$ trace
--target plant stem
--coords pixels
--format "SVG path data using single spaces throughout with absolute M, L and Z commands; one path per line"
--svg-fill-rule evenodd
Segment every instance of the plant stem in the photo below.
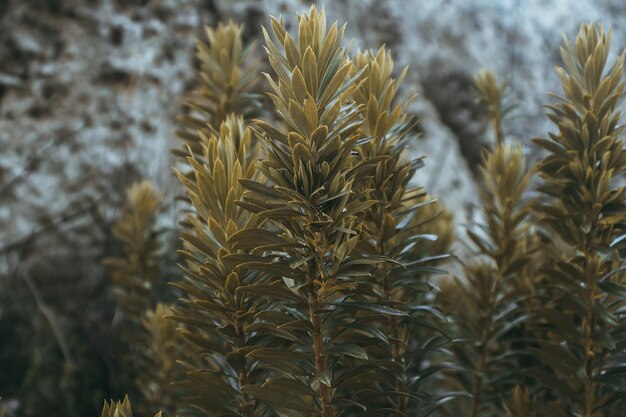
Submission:
M 391 316 L 388 321 L 391 329 L 392 341 L 392 358 L 393 362 L 405 368 L 404 354 L 402 346 L 400 330 L 401 324 L 396 316 Z M 403 374 L 400 377 L 396 379 L 396 386 L 395 388 L 397 393 L 405 394 L 407 390 L 406 382 Z M 406 413 L 407 407 L 407 397 L 404 395 L 397 395 L 397 410 L 403 413 Z M 384 298 L 388 301 L 394 301 L 389 287 L 389 278 L 387 275 L 383 281 Z M 385 251 L 383 242 L 379 242 L 379 253 L 384 255 Z
M 484 374 L 483 376 L 489 354 L 488 349 L 489 340 L 493 331 L 493 317 L 495 312 L 496 302 L 496 292 L 500 281 L 502 277 L 502 267 L 498 267 L 497 275 L 490 290 L 487 319 L 489 321 L 487 326 L 484 329 L 480 343 L 480 359 L 477 371 L 477 382 L 473 393 L 471 417 L 478 417 L 478 410 L 482 393 Z
M 241 402 L 238 406 L 239 410 L 244 416 L 249 417 L 255 417 L 254 406 L 254 401 L 252 397 L 244 393 L 242 396 L 243 398 Z M 240 372 L 238 376 L 240 387 L 248 384 L 247 372 Z M 247 368 L 247 362 L 246 365 Z
M 331 407 L 332 393 L 330 388 L 320 380 L 321 376 L 326 372 L 326 355 L 325 357 L 322 335 L 321 320 L 318 311 L 318 299 L 314 284 L 316 265 L 309 265 L 314 267 L 310 268 L 309 284 L 310 286 L 308 295 L 309 315 L 313 330 L 312 338 L 313 340 L 313 350 L 315 358 L 316 372 L 319 385 L 320 399 L 322 406 L 322 417 L 334 417 L 334 413 Z
M 247 394 L 243 394 L 243 400 L 240 406 L 240 411 L 247 417 L 255 417 L 254 406 L 254 401 L 252 397 Z M 248 385 L 248 377 L 247 372 L 241 372 L 239 375 L 239 380 L 240 386 Z M 246 363 L 246 369 L 247 367 L 247 361 Z
M 583 417 L 592 417 L 595 400 L 595 387 L 593 381 L 593 365 L 594 353 L 593 344 L 594 328 L 593 301 L 595 297 L 595 277 L 590 267 L 590 260 L 593 255 L 591 248 L 591 244 L 592 234 L 595 230 L 595 221 L 584 241 L 583 250 L 585 266 L 585 275 L 587 279 L 586 285 L 587 287 L 585 292 L 586 298 L 585 302 L 587 308 L 585 320 L 583 324 L 584 339 L 583 344 L 585 359 L 585 373 L 586 379 L 584 387 L 584 394 Z
M 500 108 L 500 106 L 498 106 L 492 119 L 492 128 L 495 134 L 496 142 L 496 146 L 502 145 L 504 141 L 504 135 L 502 125 L 502 118 Z
M 405 363 L 403 355 L 402 343 L 400 341 L 400 336 L 399 331 L 400 323 L 398 323 L 397 317 L 393 316 L 391 319 L 391 325 L 393 341 L 392 342 L 392 358 L 395 363 L 402 366 L 403 370 L 405 367 Z M 396 392 L 399 393 L 397 406 L 398 411 L 406 414 L 407 408 L 407 397 L 404 395 L 407 390 L 406 382 L 403 374 L 396 380 Z
M 242 396 L 242 401 L 238 405 L 239 411 L 246 417 L 255 417 L 254 406 L 254 399 L 247 394 L 243 393 Z M 239 350 L 246 346 L 245 341 L 245 336 L 242 323 L 241 322 L 241 317 L 237 317 L 236 324 L 237 337 L 235 341 L 238 349 Z M 245 369 L 238 374 L 239 386 L 240 387 L 248 385 L 248 361 L 245 359 Z
M 476 385 L 472 394 L 472 408 L 471 417 L 478 417 L 478 407 L 480 402 L 481 396 L 482 387 L 483 379 L 483 374 L 486 362 L 487 353 L 485 336 L 481 341 L 481 354 L 480 359 L 479 366 L 477 370 L 477 380 Z M 488 334 L 485 331 L 484 334 Z

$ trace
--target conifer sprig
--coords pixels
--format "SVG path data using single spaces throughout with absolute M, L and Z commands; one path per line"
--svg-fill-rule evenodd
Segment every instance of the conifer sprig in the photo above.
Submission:
M 531 417 L 622 417 L 626 404 L 626 293 L 622 253 L 626 248 L 626 189 L 616 184 L 626 168 L 626 156 L 617 106 L 624 94 L 623 55 L 608 67 L 609 35 L 599 26 L 583 25 L 573 46 L 566 40 L 562 53 L 566 67 L 557 70 L 565 91 L 548 110 L 559 131 L 536 141 L 548 154 L 538 165 L 543 206 L 526 196 L 535 169 L 527 169 L 521 147 L 504 144 L 506 83 L 499 83 L 494 75 L 483 71 L 475 80 L 480 102 L 487 106 L 496 140 L 493 151 L 485 151 L 482 169 L 482 219 L 467 229 L 472 253 L 462 264 L 464 277 L 446 282 L 439 306 L 433 305 L 434 291 L 429 276 L 439 272 L 454 235 L 452 217 L 415 184 L 422 160 L 409 158 L 407 151 L 413 119 L 407 113 L 408 102 L 397 98 L 406 69 L 395 78 L 393 61 L 387 49 L 357 54 L 353 62 L 343 44 L 345 26 L 327 25 L 325 13 L 314 8 L 298 18 L 297 37 L 290 35 L 282 19 L 271 19 L 271 35 L 263 29 L 272 75 L 265 74 L 278 122 L 256 121 L 249 127 L 256 99 L 249 91 L 253 78 L 241 41 L 241 28 L 229 23 L 209 32 L 210 46 L 200 46 L 204 95 L 190 117 L 184 118 L 187 169 L 177 173 L 193 206 L 182 234 L 183 280 L 176 285 L 183 294 L 178 306 L 154 306 L 159 247 L 153 223 L 160 206 L 159 195 L 147 184 L 135 186 L 114 233 L 125 243 L 124 258 L 109 260 L 128 319 L 143 329 L 139 386 L 154 408 L 173 413 L 230 417 L 283 417 L 428 416 L 440 410 L 443 415 Z M 129 401 L 105 403 L 102 417 L 132 417 Z M 454 402 L 455 409 L 440 404 L 459 395 L 470 400 Z M 171 386 L 182 366 L 187 379 Z M 440 362 L 452 351 L 454 364 Z M 443 381 L 452 384 L 441 390 L 435 383 Z M 180 389 L 188 395 L 180 401 Z
M 548 156 L 539 163 L 539 170 L 544 182 L 540 189 L 548 199 L 541 212 L 543 222 L 551 233 L 552 240 L 562 255 L 554 259 L 544 273 L 548 289 L 537 313 L 543 338 L 534 352 L 551 370 L 536 370 L 537 375 L 547 391 L 559 400 L 546 407 L 553 415 L 579 415 L 585 417 L 609 417 L 621 415 L 626 407 L 626 374 L 623 367 L 626 342 L 625 292 L 622 270 L 623 263 L 619 251 L 623 246 L 624 228 L 626 224 L 625 188 L 616 184 L 617 177 L 623 174 L 626 167 L 626 150 L 620 137 L 624 128 L 619 122 L 621 114 L 617 107 L 624 94 L 623 70 L 624 54 L 609 64 L 610 33 L 605 32 L 602 25 L 582 25 L 573 45 L 566 39 L 561 54 L 565 66 L 557 69 L 564 93 L 557 103 L 549 106 L 549 117 L 559 130 L 547 139 L 535 139 L 537 143 L 548 151 Z
M 127 202 L 113 228 L 114 235 L 124 243 L 124 257 L 104 259 L 103 263 L 111 268 L 114 291 L 118 297 L 118 306 L 124 318 L 119 334 L 130 353 L 123 356 L 124 363 L 122 367 L 129 375 L 142 398 L 135 403 L 141 412 L 161 410 L 174 413 L 178 404 L 179 392 L 171 386 L 180 370 L 175 362 L 185 356 L 176 345 L 179 339 L 175 331 L 176 323 L 163 317 L 166 310 L 158 302 L 162 297 L 166 286 L 161 277 L 160 265 L 162 255 L 161 244 L 156 226 L 157 217 L 162 208 L 162 195 L 149 181 L 142 181 L 131 186 L 127 192 Z
M 481 175 L 484 186 L 481 200 L 483 221 L 474 227 L 467 229 L 467 234 L 474 246 L 473 260 L 464 263 L 464 277 L 449 285 L 444 300 L 448 300 L 445 310 L 452 312 L 454 336 L 460 340 L 451 346 L 456 362 L 462 370 L 458 375 L 459 384 L 471 397 L 467 415 L 473 417 L 496 413 L 504 408 L 504 402 L 516 386 L 521 382 L 518 352 L 515 347 L 513 333 L 528 319 L 528 310 L 523 302 L 533 293 L 529 275 L 535 249 L 534 236 L 531 226 L 531 214 L 535 202 L 525 197 L 533 171 L 527 169 L 521 147 L 503 144 L 502 113 L 502 104 L 507 84 L 498 84 L 495 75 L 483 71 L 476 79 L 477 89 L 482 100 L 489 109 L 497 142 L 493 151 L 484 151 Z
M 178 120 L 183 128 L 176 133 L 196 155 L 202 155 L 202 140 L 199 130 L 209 129 L 210 133 L 217 134 L 221 125 L 231 113 L 237 115 L 248 121 L 260 111 L 258 95 L 253 92 L 257 78 L 256 72 L 257 60 L 252 57 L 255 45 L 244 46 L 242 38 L 242 26 L 230 21 L 226 23 L 219 23 L 216 28 L 205 27 L 208 43 L 197 39 L 197 55 L 201 65 L 198 81 L 201 86 L 187 102 L 190 110 L 189 114 L 179 116 Z M 179 156 L 187 157 L 186 149 L 173 151 Z
M 130 402 L 127 395 L 123 401 L 113 401 L 109 402 L 105 401 L 102 410 L 101 417 L 132 417 L 132 410 Z M 161 417 L 163 413 L 159 412 L 153 417 Z
M 133 185 L 127 190 L 127 201 L 121 216 L 113 226 L 113 233 L 124 245 L 123 250 L 124 254 L 120 257 L 104 259 L 103 263 L 111 269 L 114 290 L 118 298 L 118 305 L 125 319 L 135 324 L 136 328 L 140 327 L 140 323 L 144 313 L 147 309 L 152 307 L 155 299 L 155 287 L 159 285 L 160 274 L 159 267 L 161 246 L 155 226 L 156 216 L 162 208 L 162 196 L 149 181 L 144 181 Z
M 381 158 L 362 160 L 356 155 L 360 144 L 360 108 L 350 100 L 361 73 L 349 76 L 352 65 L 342 44 L 345 27 L 327 26 L 325 14 L 312 8 L 309 13 L 298 17 L 298 39 L 288 34 L 282 20 L 271 19 L 274 39 L 264 30 L 269 61 L 276 76 L 266 76 L 273 91 L 269 95 L 285 127 L 274 127 L 264 122 L 257 122 L 264 155 L 257 167 L 269 182 L 247 181 L 242 183 L 248 190 L 239 204 L 269 222 L 270 228 L 234 236 L 237 248 L 250 251 L 249 262 L 242 265 L 266 274 L 277 282 L 274 288 L 264 291 L 267 296 L 283 306 L 281 310 L 263 311 L 256 316 L 263 321 L 256 326 L 277 339 L 289 342 L 289 348 L 258 349 L 247 354 L 251 358 L 256 358 L 272 371 L 271 378 L 262 385 L 250 386 L 245 390 L 275 408 L 308 413 L 325 417 L 342 416 L 365 409 L 349 386 L 354 379 L 368 380 L 363 376 L 376 367 L 367 363 L 367 354 L 361 345 L 378 330 L 361 322 L 358 313 L 363 310 L 376 311 L 382 315 L 405 313 L 387 306 L 358 302 L 357 293 L 367 290 L 371 266 L 383 259 L 365 256 L 357 247 L 363 233 L 362 219 L 364 211 L 376 202 L 367 200 L 362 185 Z M 359 333 L 347 330 L 362 327 Z M 373 383 L 368 389 L 375 391 Z
M 183 232 L 184 279 L 178 286 L 184 293 L 182 305 L 175 309 L 174 318 L 188 326 L 185 336 L 199 350 L 203 363 L 188 363 L 188 380 L 180 384 L 191 394 L 190 403 L 209 415 L 232 415 L 250 417 L 266 415 L 262 406 L 241 390 L 243 386 L 261 381 L 264 374 L 254 361 L 245 357 L 250 350 L 263 342 L 249 327 L 254 322 L 254 315 L 263 302 L 253 291 L 245 291 L 248 286 L 262 284 L 263 280 L 254 270 L 239 266 L 241 253 L 228 242 L 233 235 L 260 227 L 264 221 L 235 204 L 245 192 L 242 182 L 258 180 L 259 176 L 254 167 L 256 152 L 251 143 L 251 131 L 243 126 L 243 118 L 230 115 L 222 124 L 218 134 L 211 134 L 206 130 L 201 130 L 203 152 L 200 156 L 192 152 L 187 159 L 193 171 L 188 175 L 177 173 L 185 188 L 195 211 L 189 215 L 190 229 Z
M 487 109 L 496 141 L 496 145 L 500 145 L 504 142 L 503 119 L 513 108 L 509 106 L 506 106 L 504 102 L 505 94 L 509 84 L 508 79 L 499 84 L 494 73 L 486 70 L 481 70 L 474 80 L 474 84 L 478 94 L 478 99 Z
M 190 346 L 185 344 L 180 334 L 178 324 L 169 317 L 172 313 L 171 307 L 162 303 L 157 303 L 156 307 L 146 311 L 142 319 L 143 333 L 143 348 L 142 355 L 137 358 L 140 370 L 136 383 L 151 411 L 163 411 L 167 415 L 175 415 L 181 406 L 181 391 L 174 386 L 174 382 L 179 381 L 182 377 L 182 369 L 176 362 L 190 355 L 189 351 Z
M 354 102 L 359 104 L 364 122 L 360 129 L 362 137 L 372 139 L 358 148 L 361 160 L 384 158 L 377 163 L 374 174 L 361 186 L 366 190 L 365 199 L 377 202 L 365 212 L 364 223 L 368 238 L 363 241 L 364 251 L 376 257 L 387 257 L 395 262 L 379 263 L 373 274 L 372 286 L 373 296 L 367 297 L 368 301 L 389 306 L 405 312 L 406 316 L 391 315 L 379 321 L 380 330 L 385 333 L 388 343 L 370 343 L 368 354 L 372 360 L 377 359 L 382 369 L 388 367 L 389 380 L 380 382 L 380 389 L 388 395 L 367 400 L 368 409 L 380 408 L 405 414 L 410 411 L 424 417 L 436 407 L 436 399 L 420 388 L 425 378 L 419 367 L 436 343 L 427 346 L 419 333 L 420 328 L 434 329 L 443 344 L 446 339 L 442 335 L 440 315 L 433 306 L 426 305 L 424 295 L 431 290 L 425 276 L 434 271 L 433 265 L 445 258 L 446 242 L 438 249 L 433 242 L 438 240 L 438 236 L 423 231 L 436 221 L 441 209 L 435 201 L 431 200 L 420 187 L 414 187 L 409 184 L 422 162 L 421 158 L 410 160 L 407 155 L 407 142 L 413 122 L 405 111 L 411 100 L 399 101 L 397 97 L 399 86 L 406 73 L 406 67 L 397 78 L 393 77 L 394 64 L 390 53 L 384 47 L 375 52 L 358 53 L 350 75 L 360 74 L 360 85 L 353 93 Z M 451 234 L 449 227 L 443 234 Z M 449 244 L 451 238 L 443 237 Z

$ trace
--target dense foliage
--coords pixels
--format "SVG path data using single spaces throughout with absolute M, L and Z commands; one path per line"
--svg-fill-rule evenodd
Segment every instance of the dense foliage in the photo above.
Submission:
M 178 177 L 185 190 L 185 218 L 181 220 L 180 280 L 167 287 L 161 268 L 164 256 L 157 221 L 162 196 L 146 181 L 130 187 L 128 201 L 112 233 L 124 244 L 121 256 L 106 259 L 117 300 L 119 323 L 114 335 L 125 348 L 115 363 L 140 416 L 307 417 L 405 416 L 618 417 L 626 415 L 626 293 L 622 255 L 626 241 L 626 189 L 618 184 L 626 164 L 618 104 L 624 95 L 623 55 L 609 62 L 610 35 L 600 25 L 583 25 L 576 39 L 561 49 L 564 68 L 557 69 L 564 90 L 547 109 L 557 131 L 535 141 L 545 152 L 535 167 L 526 160 L 523 146 L 506 143 L 507 84 L 486 71 L 476 77 L 476 93 L 491 119 L 495 146 L 484 151 L 481 172 L 481 214 L 465 228 L 467 239 L 456 239 L 453 216 L 421 187 L 422 157 L 411 159 L 416 120 L 407 112 L 412 97 L 399 97 L 407 68 L 398 72 L 387 48 L 353 54 L 344 45 L 345 25 L 327 24 L 325 13 L 314 8 L 298 17 L 297 34 L 290 34 L 283 20 L 271 18 L 270 31 L 263 30 L 270 74 L 265 74 L 268 102 L 258 96 L 254 45 L 243 47 L 241 27 L 231 22 L 207 31 L 209 43 L 199 42 L 200 86 L 181 121 Z M 132 417 L 129 399 L 104 403 L 102 417 Z

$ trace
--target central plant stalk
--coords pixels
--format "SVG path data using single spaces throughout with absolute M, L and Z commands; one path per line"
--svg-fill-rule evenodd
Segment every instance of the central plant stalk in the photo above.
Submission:
M 400 324 L 396 316 L 390 317 L 392 332 L 392 336 L 394 337 L 392 357 L 394 362 L 399 365 L 404 369 L 406 365 L 403 356 L 403 351 L 402 342 L 400 342 L 400 333 L 399 328 Z M 396 385 L 396 390 L 398 394 L 398 411 L 406 414 L 407 408 L 407 397 L 404 395 L 407 391 L 407 386 L 404 378 L 402 378 L 397 380 Z
M 242 400 L 238 403 L 239 412 L 246 417 L 255 417 L 256 415 L 254 408 L 254 399 L 249 395 L 244 393 L 242 396 Z M 237 337 L 235 341 L 238 350 L 242 349 L 246 347 L 243 324 L 241 317 L 238 317 L 236 323 L 237 323 L 236 330 Z M 247 386 L 250 382 L 248 377 L 249 371 L 249 364 L 247 360 L 246 361 L 245 367 L 238 373 L 239 387 Z
M 586 315 L 583 322 L 583 331 L 584 337 L 583 341 L 585 378 L 584 394 L 583 417 L 593 417 L 594 413 L 593 409 L 596 402 L 596 388 L 593 380 L 595 355 L 594 352 L 594 337 L 593 330 L 595 326 L 594 311 L 593 313 L 595 297 L 601 296 L 595 292 L 596 279 L 595 274 L 591 269 L 588 261 L 595 256 L 591 248 L 591 242 L 592 238 L 596 232 L 595 227 L 595 222 L 593 222 L 583 244 L 583 252 L 585 256 L 585 275 L 587 279 L 585 296 Z
M 404 344 L 400 329 L 401 324 L 396 316 L 391 316 L 387 320 L 391 330 L 392 340 L 392 358 L 393 362 L 399 365 L 404 369 L 406 365 L 404 358 Z M 397 410 L 403 413 L 406 413 L 407 407 L 407 398 L 405 394 L 407 393 L 407 386 L 404 378 L 399 378 L 396 382 L 395 388 L 397 393 Z M 384 298 L 388 300 L 394 301 L 391 292 L 389 279 L 385 278 L 383 287 L 384 291 Z M 379 242 L 379 253 L 383 254 L 386 253 L 383 242 Z
M 309 281 L 310 287 L 308 295 L 309 316 L 313 329 L 312 335 L 313 343 L 313 353 L 314 351 L 317 379 L 319 384 L 320 400 L 322 407 L 322 417 L 333 417 L 334 413 L 331 407 L 331 403 L 332 395 L 331 388 L 321 381 L 321 377 L 325 373 L 327 368 L 326 363 L 326 357 L 324 350 L 322 327 L 321 319 L 318 312 L 318 306 L 319 306 L 317 293 L 315 289 L 314 278 L 314 274 L 311 274 Z
M 488 326 L 483 330 L 480 342 L 480 359 L 477 371 L 477 380 L 476 385 L 472 394 L 472 408 L 471 417 L 478 417 L 479 407 L 481 400 L 483 388 L 484 375 L 489 355 L 489 345 L 493 331 L 493 318 L 496 312 L 496 294 L 498 290 L 498 285 L 502 276 L 502 272 L 499 267 L 497 277 L 494 281 L 490 290 L 489 297 L 487 317 L 489 321 Z

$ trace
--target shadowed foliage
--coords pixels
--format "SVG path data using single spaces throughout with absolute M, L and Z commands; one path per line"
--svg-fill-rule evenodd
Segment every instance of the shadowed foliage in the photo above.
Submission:
M 402 89 L 407 69 L 397 70 L 388 48 L 352 53 L 344 44 L 345 25 L 327 24 L 325 11 L 312 7 L 298 17 L 292 34 L 283 19 L 271 18 L 263 32 L 270 73 L 264 74 L 269 90 L 265 104 L 252 92 L 256 84 L 256 65 L 241 38 L 242 27 L 230 22 L 207 30 L 208 43 L 199 42 L 200 86 L 189 101 L 189 112 L 180 118 L 184 148 L 178 151 L 176 174 L 187 196 L 180 231 L 179 269 L 182 279 L 170 276 L 173 251 L 161 236 L 162 195 L 148 181 L 132 185 L 112 231 L 120 244 L 119 256 L 104 259 L 112 278 L 107 282 L 117 297 L 117 313 L 109 332 L 120 337 L 109 362 L 111 389 L 130 393 L 137 416 L 220 417 L 623 417 L 626 404 L 626 296 L 623 254 L 626 249 L 626 190 L 622 185 L 626 162 L 618 105 L 624 95 L 623 54 L 609 60 L 610 34 L 599 25 L 583 25 L 573 44 L 566 40 L 561 52 L 565 67 L 556 69 L 564 90 L 547 109 L 557 131 L 534 141 L 544 152 L 537 166 L 528 167 L 524 147 L 507 143 L 504 122 L 509 111 L 506 83 L 484 70 L 474 79 L 478 99 L 490 116 L 495 145 L 482 153 L 479 214 L 465 225 L 464 239 L 457 241 L 455 217 L 421 187 L 425 156 L 416 157 L 415 119 L 407 113 L 413 97 Z M 36 411 L 53 407 L 58 393 L 79 392 L 74 375 L 85 374 L 75 342 L 63 339 L 63 323 L 57 323 L 32 279 L 23 276 L 39 309 L 32 369 L 22 383 L 46 401 L 18 404 Z M 128 396 L 122 402 L 104 402 L 101 417 L 133 417 Z M 62 378 L 37 379 L 40 368 Z M 13 417 L 13 399 L 0 412 Z M 73 395 L 64 395 L 65 408 L 71 409 Z
M 197 40 L 197 56 L 201 64 L 198 80 L 200 87 L 187 102 L 190 113 L 179 116 L 179 122 L 183 128 L 176 133 L 195 154 L 202 155 L 202 142 L 199 131 L 208 127 L 213 133 L 217 133 L 221 125 L 230 114 L 237 114 L 248 120 L 259 111 L 259 104 L 253 89 L 257 76 L 255 70 L 256 65 L 255 61 L 251 56 L 251 52 L 256 48 L 254 44 L 244 47 L 242 39 L 242 26 L 229 21 L 227 24 L 220 23 L 216 28 L 206 28 L 208 42 Z M 188 155 L 186 150 L 175 150 L 174 153 L 184 158 Z
M 439 271 L 433 266 L 444 260 L 452 238 L 450 223 L 445 224 L 439 231 L 442 237 L 428 232 L 436 230 L 440 219 L 451 220 L 435 201 L 429 198 L 423 189 L 410 184 L 422 162 L 422 158 L 411 160 L 408 156 L 408 141 L 412 138 L 409 133 L 413 123 L 405 112 L 411 100 L 397 100 L 398 88 L 406 73 L 406 67 L 397 79 L 393 79 L 393 61 L 390 54 L 384 47 L 375 52 L 358 53 L 350 75 L 359 74 L 359 87 L 353 93 L 354 102 L 359 104 L 364 122 L 359 131 L 364 138 L 372 138 L 359 148 L 359 157 L 364 161 L 384 157 L 377 164 L 374 174 L 362 185 L 366 199 L 376 201 L 365 213 L 363 221 L 367 234 L 362 243 L 365 252 L 374 257 L 387 257 L 394 262 L 379 263 L 372 273 L 371 294 L 365 295 L 363 301 L 387 305 L 404 312 L 405 316 L 392 315 L 383 317 L 373 311 L 362 315 L 364 319 L 377 324 L 385 339 L 370 343 L 367 350 L 372 362 L 379 365 L 376 378 L 378 389 L 387 395 L 374 397 L 369 396 L 363 400 L 370 410 L 398 415 L 428 416 L 436 407 L 437 399 L 421 388 L 428 376 L 436 373 L 438 368 L 430 366 L 420 369 L 431 351 L 447 343 L 440 314 L 435 307 L 426 305 L 426 295 L 433 289 L 426 277 Z M 427 338 L 421 330 L 427 328 L 435 331 Z
M 495 147 L 483 152 L 480 217 L 467 227 L 468 251 L 458 250 L 457 277 L 442 280 L 442 294 L 431 280 L 443 270 L 454 239 L 453 217 L 419 186 L 423 158 L 408 157 L 413 119 L 406 114 L 410 99 L 397 97 L 406 69 L 396 75 L 391 54 L 385 49 L 357 53 L 353 61 L 342 43 L 345 26 L 327 25 L 325 14 L 314 7 L 298 18 L 297 36 L 289 34 L 282 19 L 270 18 L 271 34 L 263 30 L 271 73 L 265 75 L 277 121 L 250 120 L 251 95 L 235 106 L 229 98 L 244 60 L 237 26 L 222 26 L 210 33 L 211 45 L 200 49 L 204 59 L 205 95 L 213 105 L 199 120 L 182 119 L 188 130 L 187 167 L 177 173 L 192 206 L 183 227 L 181 300 L 170 308 L 160 304 L 144 316 L 144 356 L 138 385 L 157 410 L 186 415 L 265 417 L 429 416 L 434 415 L 541 417 L 553 416 L 618 417 L 624 406 L 624 295 L 621 250 L 624 243 L 624 189 L 614 184 L 626 161 L 616 105 L 623 94 L 622 55 L 607 69 L 608 37 L 599 26 L 583 25 L 575 44 L 563 48 L 564 69 L 559 69 L 565 96 L 548 108 L 559 132 L 535 141 L 548 152 L 536 168 L 528 168 L 522 147 L 505 144 L 506 86 L 486 71 L 476 77 L 477 96 L 491 117 Z M 129 243 L 126 259 L 114 263 L 125 277 L 135 274 L 133 233 L 145 236 L 153 210 L 134 217 L 128 209 L 115 233 Z M 537 200 L 527 197 L 534 180 L 543 196 Z M 127 401 L 104 407 L 130 413 Z M 228 89 L 216 82 L 230 74 Z M 146 310 L 146 298 L 133 304 Z
M 617 57 L 613 63 L 609 63 L 610 32 L 605 32 L 602 26 L 583 25 L 573 44 L 566 40 L 561 52 L 565 67 L 556 69 L 562 84 L 563 94 L 555 104 L 549 106 L 549 116 L 559 130 L 547 139 L 535 139 L 536 143 L 547 150 L 547 155 L 538 165 L 543 182 L 538 189 L 546 196 L 546 202 L 541 208 L 541 220 L 557 253 L 542 272 L 544 284 L 549 290 L 545 291 L 536 312 L 540 339 L 538 347 L 531 351 L 548 369 L 537 369 L 535 373 L 542 386 L 538 396 L 547 399 L 547 405 L 538 404 L 540 415 L 598 417 L 620 416 L 626 407 L 626 374 L 624 366 L 626 341 L 625 291 L 622 259 L 619 252 L 623 247 L 626 222 L 625 189 L 616 183 L 626 167 L 626 150 L 620 136 L 623 131 L 617 106 L 624 95 L 623 71 L 624 55 Z
M 508 111 L 503 105 L 508 82 L 499 83 L 493 73 L 483 71 L 475 79 L 478 100 L 488 108 L 496 143 L 492 151 L 484 150 L 481 171 L 483 190 L 481 197 L 482 210 L 479 222 L 467 228 L 467 235 L 472 245 L 472 257 L 463 262 L 463 276 L 445 282 L 442 306 L 452 317 L 451 332 L 457 340 L 450 345 L 456 368 L 453 373 L 452 386 L 464 393 L 468 401 L 455 400 L 447 410 L 449 415 L 456 415 L 461 410 L 467 416 L 501 415 L 510 400 L 510 409 L 520 413 L 525 403 L 522 399 L 524 391 L 518 385 L 525 383 L 527 336 L 527 325 L 535 289 L 533 279 L 540 261 L 537 255 L 538 245 L 534 224 L 533 210 L 537 201 L 525 197 L 534 171 L 526 168 L 526 162 L 521 147 L 504 144 L 503 120 Z
M 168 415 L 174 415 L 182 409 L 181 391 L 172 384 L 183 378 L 183 370 L 176 362 L 191 355 L 190 347 L 181 337 L 177 323 L 169 317 L 172 313 L 170 306 L 159 302 L 154 309 L 148 309 L 142 319 L 143 331 L 143 352 L 137 359 L 139 367 L 139 371 L 136 381 L 136 385 L 139 389 L 150 413 L 161 411 Z
M 264 407 L 243 391 L 242 387 L 263 379 L 265 372 L 256 362 L 246 358 L 250 351 L 264 344 L 261 336 L 251 328 L 255 315 L 266 303 L 258 295 L 258 289 L 263 288 L 265 277 L 251 268 L 246 268 L 246 254 L 230 243 L 231 236 L 256 230 L 264 221 L 235 204 L 244 194 L 243 182 L 258 179 L 260 175 L 253 169 L 256 150 L 251 141 L 251 131 L 243 126 L 243 119 L 230 115 L 222 124 L 219 134 L 206 137 L 203 131 L 203 164 L 192 153 L 188 158 L 192 171 L 190 176 L 178 173 L 195 211 L 189 215 L 190 230 L 183 232 L 184 279 L 178 286 L 184 293 L 183 303 L 175 309 L 174 318 L 189 326 L 184 333 L 187 339 L 199 349 L 203 362 L 199 364 L 188 364 L 188 380 L 180 385 L 191 394 L 190 403 L 212 415 L 230 415 L 253 416 L 267 415 Z
M 161 247 L 155 227 L 156 217 L 161 208 L 162 198 L 161 193 L 157 191 L 151 183 L 146 181 L 132 185 L 128 190 L 126 205 L 123 209 L 122 214 L 113 227 L 113 233 L 123 244 L 123 256 L 116 258 L 107 258 L 103 262 L 111 271 L 111 277 L 118 300 L 118 307 L 124 319 L 139 326 L 145 311 L 154 304 L 156 287 L 159 286 L 160 272 L 159 268 Z

